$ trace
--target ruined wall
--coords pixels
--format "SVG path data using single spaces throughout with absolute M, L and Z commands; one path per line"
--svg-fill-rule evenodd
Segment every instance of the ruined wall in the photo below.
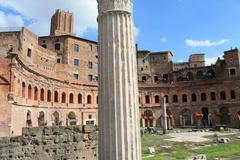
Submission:
M 56 127 L 50 127 L 28 128 L 24 128 L 23 131 L 22 136 L 9 138 L 0 138 L 0 159 L 3 160 L 56 160 L 97 160 L 97 130 L 95 126 L 87 125 L 88 126 Z

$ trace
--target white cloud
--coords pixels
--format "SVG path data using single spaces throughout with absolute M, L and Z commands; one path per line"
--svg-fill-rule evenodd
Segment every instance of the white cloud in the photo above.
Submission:
M 134 23 L 133 25 L 133 29 L 135 38 L 139 35 L 139 28 L 136 27 Z
M 185 42 L 187 46 L 194 47 L 208 47 L 217 46 L 225 43 L 229 41 L 230 40 L 224 39 L 219 41 L 213 42 L 209 41 L 211 40 L 206 40 L 202 41 L 196 40 L 186 39 Z
M 206 57 L 205 59 L 205 63 L 207 66 L 215 64 L 218 58 L 223 56 L 221 55 L 213 57 Z
M 24 25 L 24 21 L 21 16 L 17 15 L 9 14 L 5 14 L 4 12 L 0 11 L 0 26 L 3 27 L 20 27 Z
M 162 37 L 161 40 L 162 43 L 164 43 L 168 40 L 164 37 Z
M 19 15 L 12 16 L 19 21 L 17 24 L 24 24 L 18 23 L 23 19 L 27 20 L 31 22 L 27 27 L 32 31 L 37 34 L 44 35 L 49 35 L 51 17 L 54 13 L 57 8 L 72 12 L 74 13 L 75 25 L 75 32 L 80 36 L 89 29 L 94 28 L 92 29 L 97 29 L 97 0 L 40 0 L 42 1 L 36 0 L 0 0 L 0 6 L 6 8 L 13 10 L 19 13 Z M 2 16 L 0 21 L 4 21 L 0 23 L 2 27 L 1 23 L 10 24 L 15 19 L 8 18 L 2 19 Z

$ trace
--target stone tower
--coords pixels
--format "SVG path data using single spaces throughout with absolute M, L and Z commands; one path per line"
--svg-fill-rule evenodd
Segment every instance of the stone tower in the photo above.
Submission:
M 73 32 L 74 18 L 72 13 L 63 11 L 59 9 L 57 9 L 51 19 L 51 27 L 50 34 L 51 36 L 68 35 L 76 35 Z
M 98 19 L 99 27 L 99 74 L 100 78 L 99 91 L 100 98 L 99 115 L 99 160 L 141 160 L 141 152 L 139 114 L 138 98 L 137 75 L 136 52 L 133 29 L 132 14 L 132 0 L 98 0 L 98 5 L 99 15 Z

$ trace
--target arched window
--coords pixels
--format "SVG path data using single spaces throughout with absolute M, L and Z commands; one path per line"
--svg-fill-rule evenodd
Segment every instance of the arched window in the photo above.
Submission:
M 30 111 L 27 112 L 26 121 L 26 127 L 32 127 L 31 113 Z
M 92 100 L 91 95 L 88 95 L 87 98 L 87 104 L 91 104 L 92 102 L 91 103 Z
M 177 95 L 173 95 L 173 103 L 178 103 L 178 96 Z
M 53 123 L 54 121 L 53 126 L 57 126 L 61 125 L 60 118 L 60 116 L 58 112 L 56 110 L 53 114 Z
M 209 77 L 210 79 L 215 77 L 215 73 L 214 70 L 208 70 L 207 75 L 208 79 Z
M 188 72 L 186 75 L 187 79 L 190 81 L 194 80 L 194 77 L 192 72 Z
M 87 117 L 90 119 L 92 119 L 92 115 L 91 114 Z
M 211 100 L 214 101 L 216 100 L 216 96 L 215 92 L 211 92 L 210 97 L 211 95 Z
M 58 92 L 56 91 L 54 91 L 54 102 L 57 103 L 58 103 Z
M 64 91 L 62 94 L 62 103 L 66 103 L 66 95 Z
M 232 90 L 231 92 L 230 90 L 231 99 L 236 99 L 236 95 L 234 90 Z
M 51 91 L 49 89 L 47 92 L 47 101 L 50 102 L 51 102 L 51 98 L 52 100 L 51 95 Z
M 201 95 L 201 99 L 202 101 L 206 101 L 207 99 L 206 93 L 202 93 Z
M 78 104 L 82 104 L 82 95 L 80 94 L 78 94 Z
M 68 115 L 69 126 L 70 125 L 76 125 L 77 124 L 76 115 L 74 112 L 70 112 Z M 67 123 L 67 125 L 68 125 L 68 124 Z
M 187 102 L 188 100 L 187 101 L 187 96 L 188 95 L 184 94 L 182 96 L 182 102 Z
M 69 103 L 74 103 L 74 97 L 73 93 L 70 93 L 69 98 Z
M 221 100 L 225 100 L 226 98 L 226 96 L 225 91 L 221 91 L 220 94 L 220 98 Z
M 25 82 L 22 82 L 22 97 L 25 98 L 25 94 L 26 86 Z
M 43 102 L 45 98 L 44 93 L 44 89 L 42 87 L 40 97 L 41 102 L 42 100 Z
M 99 97 L 98 96 L 96 97 L 97 103 L 98 105 L 99 102 Z
M 197 101 L 197 97 L 195 93 L 194 92 L 191 96 L 192 100 L 192 102 L 196 102 Z
M 38 100 L 38 88 L 36 87 L 34 87 L 34 100 Z
M 145 103 L 148 104 L 150 103 L 150 98 L 147 94 L 147 96 L 145 96 Z
M 28 99 L 32 99 L 32 88 L 30 84 L 28 87 Z
M 160 103 L 160 99 L 158 95 L 156 95 L 155 98 L 155 103 Z
M 40 112 L 39 113 L 38 122 L 38 126 L 45 126 L 46 125 L 45 122 L 45 115 L 43 111 L 42 111 Z
M 60 43 L 56 43 L 55 46 L 55 50 L 58 51 L 60 50 L 61 46 L 61 44 Z
M 165 102 L 168 103 L 169 103 L 169 100 L 168 95 L 165 95 L 164 98 L 165 98 Z
M 198 71 L 196 75 L 196 78 L 199 80 L 203 79 L 203 71 Z
M 42 44 L 43 49 L 44 48 L 47 48 L 47 45 L 46 44 Z

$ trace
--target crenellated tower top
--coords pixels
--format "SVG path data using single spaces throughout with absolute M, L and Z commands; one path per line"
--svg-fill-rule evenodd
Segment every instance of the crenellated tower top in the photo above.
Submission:
M 127 12 L 132 13 L 132 0 L 97 0 L 98 2 L 98 9 L 100 17 L 101 15 L 110 11 L 123 11 Z

